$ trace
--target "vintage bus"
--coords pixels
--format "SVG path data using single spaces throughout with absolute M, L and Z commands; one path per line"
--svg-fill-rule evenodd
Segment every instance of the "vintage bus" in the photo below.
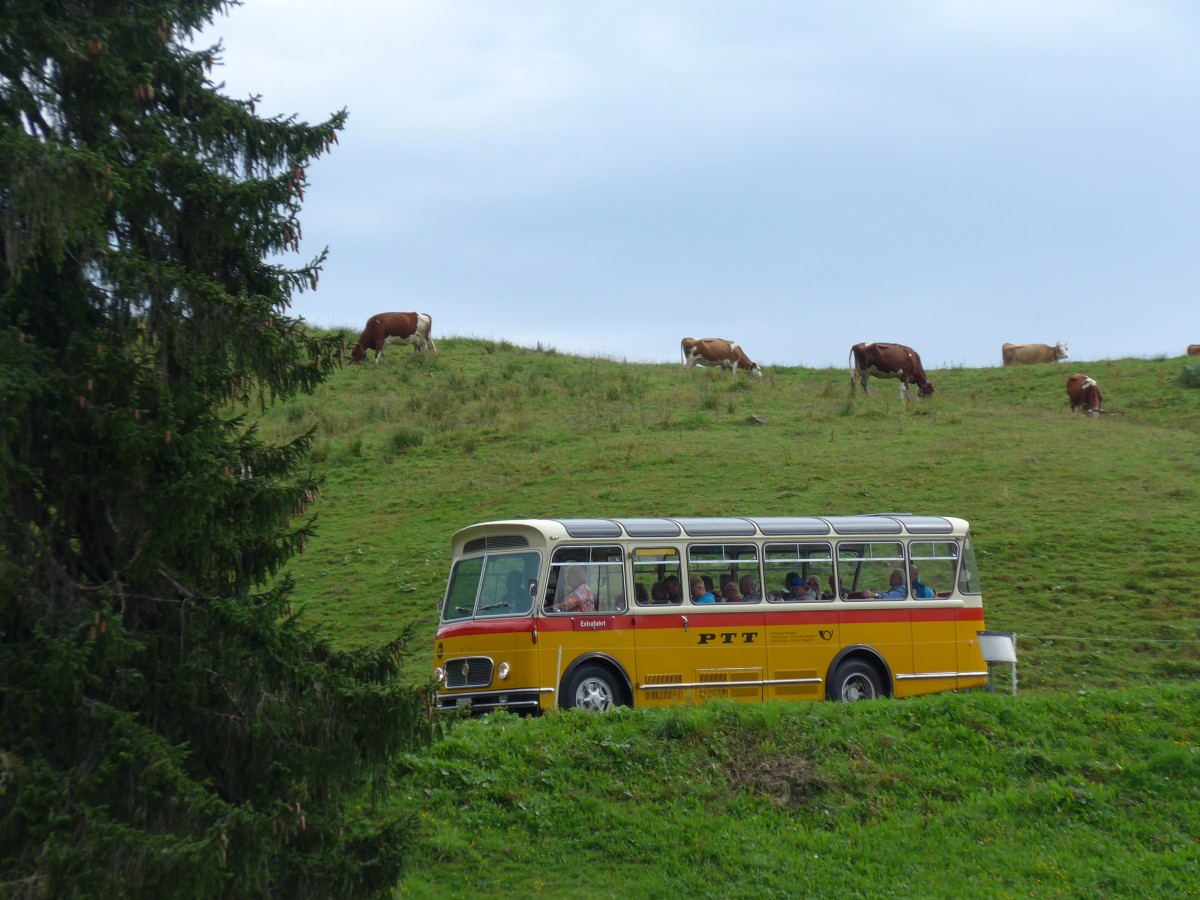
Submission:
M 739 701 L 899 697 L 985 685 L 988 673 L 978 640 L 984 624 L 979 578 L 968 523 L 960 518 L 906 514 L 782 517 L 541 519 L 498 521 L 470 525 L 454 535 L 452 567 L 441 606 L 434 653 L 437 708 L 541 712 L 552 707 L 603 710 L 619 705 L 649 707 L 727 698 Z

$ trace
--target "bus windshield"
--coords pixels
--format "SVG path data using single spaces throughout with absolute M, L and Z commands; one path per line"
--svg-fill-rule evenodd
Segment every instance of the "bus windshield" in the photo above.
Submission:
M 537 552 L 514 553 L 495 553 L 458 560 L 453 568 L 442 612 L 442 622 L 451 622 L 469 618 L 495 616 L 510 617 L 528 614 L 532 609 L 541 555 Z

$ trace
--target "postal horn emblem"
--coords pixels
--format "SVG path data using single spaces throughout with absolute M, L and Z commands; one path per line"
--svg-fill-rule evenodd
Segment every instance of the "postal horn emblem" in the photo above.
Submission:
M 820 636 L 824 641 L 829 641 L 832 637 L 833 633 L 832 630 L 827 630 L 823 629 L 818 632 Z

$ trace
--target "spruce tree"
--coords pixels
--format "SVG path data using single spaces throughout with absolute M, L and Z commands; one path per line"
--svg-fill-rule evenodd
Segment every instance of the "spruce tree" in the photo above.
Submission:
M 420 697 L 397 684 L 402 638 L 372 653 L 339 653 L 293 614 L 282 566 L 311 539 L 318 480 L 306 465 L 311 433 L 278 445 L 264 441 L 240 411 L 314 389 L 340 361 L 336 338 L 313 335 L 288 311 L 292 292 L 315 288 L 325 254 L 293 269 L 278 263 L 297 251 L 307 166 L 336 143 L 345 110 L 318 124 L 256 114 L 256 98 L 231 99 L 211 79 L 222 48 L 193 46 L 202 28 L 236 4 L 219 0 L 7 0 L 0 8 L 0 685 L 0 894 L 19 896 L 353 896 L 388 891 L 399 875 L 406 822 L 372 813 L 368 800 L 385 787 L 390 759 L 425 736 Z

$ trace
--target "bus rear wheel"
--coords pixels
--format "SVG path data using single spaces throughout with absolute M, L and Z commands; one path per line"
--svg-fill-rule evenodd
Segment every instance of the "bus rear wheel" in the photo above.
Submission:
M 609 669 L 595 665 L 585 665 L 573 674 L 567 685 L 563 698 L 563 708 L 575 708 L 593 712 L 603 712 L 621 704 L 622 693 L 619 683 L 614 675 Z
M 842 702 L 851 702 L 875 699 L 884 695 L 883 685 L 876 669 L 864 660 L 852 659 L 842 662 L 836 669 L 830 684 L 827 695 L 829 699 Z

